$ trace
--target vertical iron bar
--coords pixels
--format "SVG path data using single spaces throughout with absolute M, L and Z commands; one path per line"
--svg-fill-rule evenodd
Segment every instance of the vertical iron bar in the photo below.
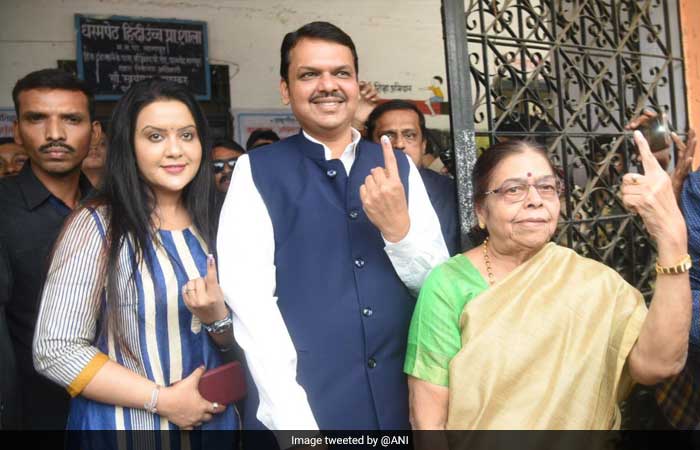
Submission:
M 458 204 L 460 220 L 461 240 L 463 245 L 469 242 L 468 233 L 474 223 L 473 190 L 471 179 L 471 174 L 476 158 L 476 148 L 469 66 L 464 5 L 464 0 L 442 0 L 443 31 L 447 66 L 447 77 L 449 92 L 450 120 L 456 169 Z
M 565 202 L 566 210 L 567 244 L 570 248 L 573 244 L 574 234 L 573 228 L 574 224 L 572 217 L 572 203 L 571 188 L 573 185 L 573 171 L 569 170 L 568 158 L 566 148 L 568 138 L 560 139 L 560 147 L 562 167 L 565 179 Z M 559 110 L 559 123 L 565 123 L 565 111 L 563 93 L 562 78 L 563 68 L 560 53 L 560 48 L 555 48 L 552 53 L 554 57 L 553 66 L 554 75 L 556 80 L 557 98 L 557 106 Z M 556 45 L 557 27 L 557 12 L 555 4 L 555 0 L 548 0 L 552 24 L 552 35 L 556 37 L 552 45 Z M 561 133 L 566 135 L 566 131 L 564 128 Z
M 626 84 L 622 60 L 625 52 L 621 52 L 615 59 L 618 91 L 619 124 L 625 124 L 627 121 L 626 113 L 627 109 Z M 621 27 L 621 18 L 618 12 L 617 6 L 611 3 L 611 13 L 614 30 L 615 40 L 615 46 L 620 45 L 619 39 L 622 34 Z M 634 236 L 630 230 L 634 227 L 629 227 L 626 232 L 628 245 L 625 251 L 630 260 L 634 260 L 634 245 L 630 245 Z M 625 172 L 629 171 L 630 163 L 630 150 L 626 139 L 621 147 L 624 152 L 625 156 L 624 166 Z M 633 266 L 629 268 L 629 273 L 622 275 L 633 284 L 634 271 Z M 617 138 L 622 140 L 622 134 L 617 134 Z
M 686 79 L 685 76 L 685 60 L 683 59 L 684 55 L 684 43 L 681 35 L 678 40 L 679 47 L 677 49 L 672 47 L 671 52 L 671 57 L 675 56 L 676 49 L 681 59 L 681 71 L 682 89 L 681 93 L 684 103 L 685 122 L 681 129 L 680 118 L 675 118 L 676 122 L 672 125 L 684 133 L 691 125 L 690 120 L 691 122 L 688 100 Z M 676 24 L 678 28 L 682 33 L 681 26 L 681 6 L 680 1 L 676 0 L 675 14 Z M 676 95 L 674 91 L 672 95 Z
M 632 285 L 637 286 L 639 278 L 644 278 L 642 273 L 638 278 L 636 270 L 637 264 L 637 249 L 634 240 L 634 227 L 628 227 L 627 232 L 627 240 L 630 257 L 630 261 L 628 279 Z M 644 6 L 635 5 L 639 8 L 637 12 L 630 8 L 630 23 L 633 23 L 633 19 L 636 14 L 644 15 Z M 641 24 L 637 29 L 637 34 L 638 38 L 636 51 L 641 52 L 642 48 L 641 41 L 642 37 L 640 32 Z M 641 86 L 635 91 L 635 103 L 638 104 L 638 100 L 643 94 L 643 90 Z M 637 57 L 640 70 L 643 68 L 642 59 L 641 55 Z M 628 155 L 631 155 L 634 150 L 630 151 L 630 146 L 628 143 Z M 641 74 L 638 82 L 643 83 L 643 77 Z M 644 5 L 648 5 L 650 0 L 645 0 Z M 622 58 L 621 53 L 617 58 Z M 635 221 L 634 216 L 630 220 Z
M 586 24 L 584 15 L 579 16 L 580 26 L 580 41 L 582 45 L 589 46 L 588 37 L 585 26 Z M 583 75 L 587 80 L 591 71 L 591 64 L 588 59 L 589 55 L 584 51 L 582 52 L 583 66 Z M 588 133 L 593 132 L 592 121 L 592 107 L 590 103 L 588 103 L 585 108 L 586 112 L 586 119 L 585 121 Z M 583 85 L 581 85 L 580 89 L 584 89 Z M 589 45 L 593 47 L 593 44 Z M 595 71 L 594 67 L 593 71 Z
M 495 136 L 495 130 L 492 129 L 491 125 L 494 121 L 494 112 L 492 108 L 491 87 L 491 81 L 490 68 L 488 58 L 488 45 L 486 39 L 481 39 L 482 55 L 482 60 L 484 68 L 485 94 L 486 107 L 487 115 L 486 113 L 489 141 L 489 145 L 493 145 L 496 141 Z M 479 15 L 480 32 L 483 32 L 486 28 L 483 7 L 483 3 L 479 1 L 478 13 Z
M 516 8 L 517 38 L 514 42 L 517 46 L 514 52 L 520 59 L 519 64 L 515 65 L 516 61 L 513 61 L 513 67 L 519 69 L 519 72 L 513 81 L 513 96 L 519 87 L 517 81 L 526 87 L 527 80 L 526 61 L 527 55 L 525 49 L 526 45 L 519 40 L 524 38 L 524 34 L 523 30 L 524 26 L 523 21 L 522 8 Z M 520 105 L 518 113 L 520 118 L 519 123 L 519 127 L 524 127 L 524 133 L 526 137 L 530 138 L 530 127 L 531 129 L 529 105 L 531 96 L 527 90 L 523 98 L 524 102 Z
M 668 7 L 668 3 L 664 0 L 663 5 L 663 14 L 666 40 L 665 44 L 669 52 L 666 56 L 667 56 L 669 64 L 668 64 L 669 90 L 670 90 L 669 101 L 670 102 L 672 122 L 673 126 L 677 126 L 677 110 L 675 100 L 675 76 L 672 56 L 675 49 L 672 41 Z M 678 25 L 678 29 L 680 29 L 680 22 Z M 675 153 L 674 156 L 674 163 L 675 161 Z M 651 20 L 651 14 L 650 16 L 650 22 Z

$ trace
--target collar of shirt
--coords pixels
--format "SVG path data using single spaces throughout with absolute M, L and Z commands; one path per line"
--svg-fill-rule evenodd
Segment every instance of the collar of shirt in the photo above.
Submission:
M 349 173 L 355 159 L 356 153 L 356 148 L 361 138 L 361 134 L 358 130 L 351 128 L 352 141 L 345 149 L 341 155 L 340 159 L 344 167 L 347 175 Z M 312 137 L 303 130 L 302 131 L 305 138 L 314 143 L 321 145 L 324 150 L 324 155 L 326 160 L 330 160 L 332 155 L 331 149 L 328 146 Z
M 33 210 L 49 199 L 54 207 L 57 201 L 66 208 L 68 208 L 63 202 L 52 194 L 41 182 L 36 176 L 31 169 L 31 163 L 29 160 L 17 176 L 17 180 L 25 200 L 28 209 Z M 79 189 L 81 193 L 81 199 L 83 199 L 92 191 L 92 186 L 86 176 L 81 171 L 79 182 Z

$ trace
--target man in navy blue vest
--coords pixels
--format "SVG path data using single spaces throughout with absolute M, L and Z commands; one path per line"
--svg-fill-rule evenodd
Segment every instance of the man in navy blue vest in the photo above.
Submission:
M 464 250 L 460 244 L 460 231 L 457 207 L 455 182 L 448 176 L 439 174 L 432 170 L 425 168 L 423 162 L 427 147 L 427 133 L 424 115 L 417 106 L 404 100 L 391 100 L 377 106 L 369 115 L 366 126 L 368 138 L 379 144 L 381 136 L 388 136 L 394 149 L 403 151 L 414 163 L 420 174 L 433 207 L 438 215 L 443 235 L 450 255 L 454 255 Z
M 299 134 L 239 157 L 222 211 L 218 238 L 221 284 L 233 312 L 235 336 L 245 353 L 251 378 L 244 418 L 244 429 L 299 430 L 370 429 L 405 429 L 409 428 L 406 378 L 402 371 L 408 327 L 418 290 L 431 268 L 448 257 L 438 221 L 415 165 L 402 153 L 393 151 L 387 138 L 381 146 L 362 139 L 351 124 L 359 99 L 356 50 L 350 37 L 334 25 L 316 21 L 286 35 L 281 48 L 280 89 L 283 102 L 290 105 L 302 129 Z

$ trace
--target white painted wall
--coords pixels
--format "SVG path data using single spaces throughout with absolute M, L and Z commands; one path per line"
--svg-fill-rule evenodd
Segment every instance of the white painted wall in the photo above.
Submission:
M 203 0 L 197 1 L 159 0 L 0 0 L 0 107 L 12 107 L 11 90 L 16 80 L 32 70 L 56 66 L 57 59 L 76 59 L 73 14 L 78 13 L 188 19 L 207 21 L 209 34 L 209 58 L 211 63 L 230 65 L 232 108 L 282 108 L 278 93 L 279 75 L 279 48 L 284 34 L 312 20 L 326 20 L 334 23 L 351 35 L 358 49 L 361 79 L 386 84 L 412 85 L 412 91 L 382 94 L 388 98 L 428 99 L 430 92 L 418 88 L 428 86 L 433 75 L 446 76 L 439 0 Z M 428 118 L 430 127 L 448 128 L 447 116 Z

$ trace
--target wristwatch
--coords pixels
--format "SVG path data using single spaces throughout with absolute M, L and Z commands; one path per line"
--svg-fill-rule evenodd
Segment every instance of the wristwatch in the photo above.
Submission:
M 232 318 L 230 310 L 224 319 L 218 320 L 209 324 L 202 323 L 202 327 L 209 333 L 218 335 L 224 333 L 232 327 Z

